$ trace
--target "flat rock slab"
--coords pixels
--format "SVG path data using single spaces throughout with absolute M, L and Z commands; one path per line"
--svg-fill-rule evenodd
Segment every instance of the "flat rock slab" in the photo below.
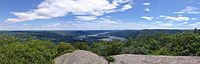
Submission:
M 109 64 L 200 64 L 200 57 L 196 56 L 163 56 L 147 55 L 141 55 L 127 54 L 124 54 L 120 55 L 115 55 L 112 57 L 116 60 L 113 62 Z M 80 50 L 76 50 L 78 51 L 75 51 L 71 53 L 67 53 L 58 57 L 54 60 L 56 64 L 108 64 L 108 62 L 102 57 L 98 56 L 98 55 L 93 53 L 89 51 Z
M 76 51 L 75 51 L 71 53 L 67 53 L 58 57 L 54 60 L 56 64 L 108 64 L 108 63 L 104 58 L 97 55 L 91 52 L 82 50 L 78 50 Z
M 154 56 L 150 55 L 139 55 L 127 54 L 124 54 L 120 55 L 116 55 L 112 57 L 116 60 L 112 63 L 109 64 L 200 64 L 200 57 L 192 56 L 156 56 L 152 55 Z

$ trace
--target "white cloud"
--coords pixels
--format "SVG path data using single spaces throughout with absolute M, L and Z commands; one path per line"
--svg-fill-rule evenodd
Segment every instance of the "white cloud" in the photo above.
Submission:
M 189 26 L 196 27 L 200 27 L 200 22 L 195 22 L 197 23 L 189 24 Z
M 86 22 L 76 21 L 72 23 L 68 23 L 68 21 L 64 21 L 64 23 L 59 23 L 62 25 L 57 26 L 57 25 L 55 26 L 54 24 L 50 24 L 50 26 L 48 25 L 42 25 L 42 28 L 41 26 L 37 27 L 38 28 L 40 27 L 40 29 L 53 29 L 68 30 L 111 30 L 118 29 L 116 30 L 129 29 L 136 29 L 134 28 L 139 27 L 141 26 L 137 26 L 137 23 L 129 22 L 124 22 L 116 21 L 111 19 L 101 18 L 102 19 L 92 21 L 90 22 Z M 139 23 L 138 25 L 140 25 Z
M 132 6 L 130 4 L 131 0 L 115 0 L 112 2 L 111 3 L 107 0 L 44 0 L 44 1 L 40 3 L 37 7 L 37 9 L 32 9 L 26 12 L 13 12 L 11 13 L 17 17 L 18 18 L 9 18 L 5 21 L 10 22 L 20 22 L 32 20 L 43 19 L 48 19 L 56 17 L 61 17 L 69 14 L 70 13 L 74 14 L 75 15 L 86 15 L 99 16 L 108 13 L 122 11 L 132 8 Z
M 147 12 L 152 11 L 148 8 L 145 8 L 146 13 Z
M 154 17 L 144 16 L 141 17 L 141 18 L 146 20 L 150 20 L 149 21 L 154 19 Z
M 169 23 L 167 22 L 157 21 L 154 23 L 137 22 L 133 21 L 134 22 L 123 22 L 119 20 L 115 20 L 104 18 L 100 18 L 100 19 L 87 22 L 77 21 L 58 21 L 54 23 L 45 24 L 35 25 L 20 25 L 12 26 L 14 25 L 6 26 L 0 26 L 0 30 L 116 30 L 133 29 L 175 29 L 177 28 L 173 26 L 177 26 L 177 24 Z M 187 26 L 185 25 L 180 25 L 183 26 Z
M 160 18 L 162 18 L 166 20 L 179 21 L 187 21 L 192 20 L 188 17 L 180 16 L 175 17 L 171 16 L 167 16 L 161 15 Z
M 191 20 L 197 20 L 197 18 L 191 18 Z
M 148 12 L 152 10 L 149 9 L 150 3 L 143 3 L 141 4 L 145 6 L 145 11 Z
M 92 22 L 103 23 L 108 23 L 115 24 L 119 23 L 119 22 L 109 19 L 105 18 L 101 18 L 98 20 Z
M 46 25 L 49 27 L 60 26 L 62 24 L 60 23 L 56 23 L 54 24 Z
M 36 25 L 26 24 L 19 25 L 13 26 L 14 25 L 10 26 L 0 26 L 0 30 L 116 30 L 133 29 L 150 29 L 157 28 L 158 30 L 158 26 L 160 28 L 166 28 L 169 26 L 164 26 L 159 24 L 149 23 L 151 24 L 140 22 L 123 22 L 119 20 L 114 20 L 106 18 L 100 18 L 100 19 L 83 22 L 78 20 L 71 22 L 73 21 L 58 21 L 53 23 L 45 24 Z M 38 22 L 40 22 L 39 20 Z
M 181 24 L 188 24 L 188 22 L 184 22 Z
M 18 17 L 19 18 L 9 18 L 5 21 L 14 22 L 20 22 L 28 20 L 42 19 L 49 19 L 49 17 L 43 16 L 39 16 L 34 13 L 30 12 L 23 12 L 25 13 L 21 12 L 19 13 L 17 12 L 13 12 L 11 13 Z
M 117 21 L 109 19 L 105 19 L 107 20 L 100 20 L 94 21 L 87 23 L 89 22 L 81 23 L 83 22 L 79 23 L 75 23 L 68 25 L 68 28 L 72 26 L 73 26 L 73 29 L 82 30 L 117 30 L 132 29 L 144 29 L 153 28 L 157 28 L 158 26 L 145 23 L 135 22 L 125 22 Z M 163 28 L 165 26 L 160 26 L 159 24 L 159 28 Z
M 168 23 L 162 23 L 164 24 L 160 24 L 164 26 L 169 26 L 169 27 L 173 25 L 174 24 Z
M 133 7 L 129 4 L 126 5 L 125 4 L 121 10 L 122 11 L 124 11 L 132 8 Z
M 86 21 L 98 19 L 97 18 L 96 16 L 76 16 L 76 18 L 78 18 L 80 20 L 86 20 Z
M 172 27 L 173 25 L 174 24 L 170 22 L 166 22 L 157 21 L 153 22 L 152 26 L 153 25 L 154 25 L 162 27 Z
M 144 6 L 149 6 L 151 4 L 149 3 L 143 3 Z
M 181 14 L 200 14 L 200 9 L 196 7 L 191 6 L 187 6 L 186 8 L 178 12 L 174 12 L 174 13 Z

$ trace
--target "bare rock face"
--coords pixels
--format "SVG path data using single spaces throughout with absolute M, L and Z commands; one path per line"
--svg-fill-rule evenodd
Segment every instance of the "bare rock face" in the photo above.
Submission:
M 58 57 L 54 60 L 56 64 L 200 64 L 200 57 L 194 56 L 163 56 L 147 55 L 137 55 L 129 54 L 115 55 L 112 57 L 116 60 L 114 62 L 108 63 L 104 58 L 97 55 L 91 52 L 82 50 L 78 50 L 76 51 L 75 51 L 71 53 L 67 53 Z
M 123 54 L 121 55 L 117 55 L 112 57 L 116 60 L 112 63 L 109 64 L 200 64 L 200 57 L 186 56 L 154 56 L 150 55 L 152 56 L 148 55 L 137 55 L 127 54 Z
M 62 55 L 59 57 L 58 57 L 54 60 L 56 64 L 108 64 L 108 63 L 104 58 L 97 55 L 91 52 L 82 50 L 78 50 L 76 51 L 72 52 L 74 53 L 67 53 L 63 55 Z

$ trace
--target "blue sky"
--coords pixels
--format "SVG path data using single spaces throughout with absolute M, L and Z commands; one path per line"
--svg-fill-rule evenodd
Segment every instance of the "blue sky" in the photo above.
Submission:
M 198 0 L 18 0 L 12 1 L 14 0 L 0 0 L 0 30 L 110 30 L 137 29 L 194 29 L 195 27 L 200 28 L 200 1 Z

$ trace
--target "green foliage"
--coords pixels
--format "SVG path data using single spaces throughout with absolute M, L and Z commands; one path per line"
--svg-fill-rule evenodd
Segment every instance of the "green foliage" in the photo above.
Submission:
M 53 63 L 53 59 L 57 53 L 56 47 L 51 43 L 48 41 L 33 40 L 29 40 L 24 42 L 18 43 L 20 42 L 13 43 L 15 42 L 8 44 L 6 44 L 0 47 L 0 64 L 39 64 L 37 63 L 44 64 L 51 64 Z
M 20 41 L 16 38 L 11 36 L 5 35 L 1 34 L 3 35 L 0 35 L 0 46 L 1 46 L 15 42 L 19 42 Z
M 74 49 L 70 44 L 66 43 L 61 43 L 57 45 L 56 45 L 49 41 L 45 41 L 41 40 L 30 39 L 20 40 L 16 38 L 7 36 L 8 35 L 1 35 L 0 38 L 1 38 L 0 41 L 0 64 L 54 64 L 54 63 L 53 59 L 59 54 L 64 53 L 71 51 L 75 50 Z
M 72 47 L 69 43 L 61 42 L 56 46 L 58 47 L 57 50 L 59 54 L 58 56 L 63 54 L 66 53 L 71 52 L 75 50 L 73 46 Z
M 115 41 L 108 42 L 104 41 L 98 42 L 89 43 L 83 42 L 72 43 L 72 44 L 61 42 L 56 45 L 49 41 L 40 40 L 32 39 L 20 39 L 6 35 L 0 35 L 0 64 L 53 64 L 53 60 L 54 58 L 63 54 L 66 53 L 73 51 L 76 49 L 86 50 L 91 51 L 99 55 L 103 56 L 110 62 L 111 62 L 115 60 L 109 56 L 120 54 L 135 54 L 154 55 L 164 55 L 183 56 L 200 56 L 200 34 L 199 34 L 194 31 L 195 32 L 185 32 L 173 34 L 167 34 L 163 33 L 151 34 L 139 35 L 143 36 L 147 35 L 148 37 L 129 38 L 128 41 L 123 41 L 125 42 L 115 40 Z
M 89 48 L 89 43 L 83 42 L 75 42 L 77 43 L 73 43 L 72 46 L 77 49 L 84 50 L 89 50 L 90 46 Z
M 93 43 L 91 46 L 90 52 L 91 51 L 98 54 L 99 55 L 103 56 L 107 56 L 119 54 L 122 49 L 123 45 L 124 46 L 123 42 L 115 41 L 111 41 L 113 42 L 105 42 Z
M 171 55 L 170 51 L 169 50 L 165 48 L 161 48 L 160 50 L 154 52 L 153 55 Z
M 108 56 L 104 58 L 110 63 L 115 61 L 115 60 L 112 56 Z
M 123 54 L 148 54 L 148 50 L 143 47 L 138 47 L 131 46 L 127 47 L 124 47 L 121 52 Z
M 184 32 L 180 33 L 172 34 L 158 33 L 153 36 L 145 38 L 139 38 L 135 39 L 133 38 L 129 38 L 128 41 L 123 42 L 119 41 L 115 41 L 107 42 L 104 41 L 100 42 L 95 42 L 90 44 L 90 45 L 87 43 L 77 43 L 73 44 L 74 47 L 79 49 L 92 51 L 93 52 L 97 54 L 105 57 L 113 55 L 122 54 L 135 54 L 154 55 L 165 55 L 182 56 L 200 56 L 200 35 L 192 32 Z

